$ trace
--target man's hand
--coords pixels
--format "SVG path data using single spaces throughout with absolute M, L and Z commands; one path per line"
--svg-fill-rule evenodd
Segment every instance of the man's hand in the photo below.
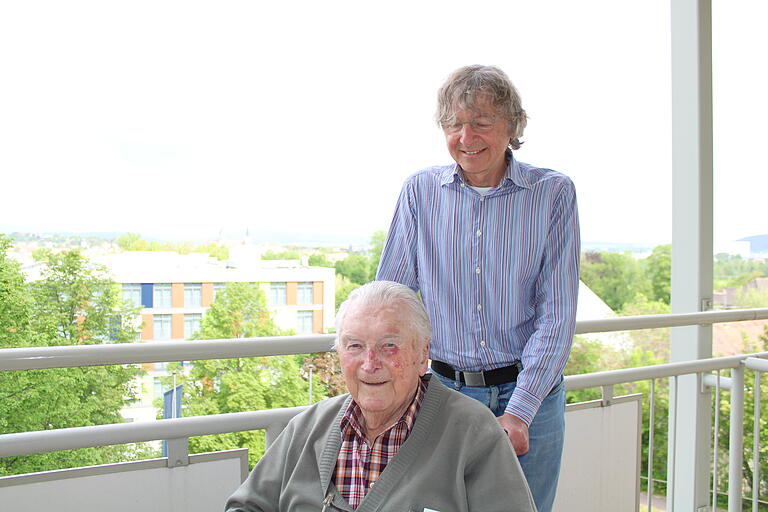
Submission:
M 529 448 L 529 440 L 528 427 L 522 420 L 511 414 L 506 413 L 497 418 L 502 428 L 506 431 L 510 441 L 517 455 L 522 455 L 528 452 Z

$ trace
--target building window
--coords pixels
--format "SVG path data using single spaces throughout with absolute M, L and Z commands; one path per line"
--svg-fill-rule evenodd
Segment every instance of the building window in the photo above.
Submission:
M 303 311 L 298 311 L 297 324 L 297 329 L 299 333 L 313 333 L 313 311 L 301 310 Z
M 270 301 L 271 305 L 277 306 L 286 304 L 286 282 L 274 282 L 270 284 Z
M 155 284 L 153 290 L 153 304 L 154 308 L 168 308 L 172 307 L 172 299 L 171 284 Z
M 297 304 L 313 304 L 313 282 L 299 282 L 297 289 Z
M 225 289 L 227 283 L 214 283 L 213 288 L 213 298 L 214 302 L 219 293 Z
M 142 306 L 141 297 L 141 284 L 122 284 L 122 296 L 123 302 L 127 305 L 131 305 L 134 307 L 138 307 Z
M 191 339 L 200 331 L 200 327 L 202 318 L 202 314 L 198 313 L 194 314 L 184 314 L 184 339 Z
M 171 339 L 171 326 L 172 324 L 171 315 L 159 315 L 155 314 L 153 319 L 154 339 L 163 340 Z
M 184 286 L 184 307 L 202 307 L 202 283 L 185 283 Z
M 153 399 L 155 398 L 162 397 L 163 393 L 163 388 L 162 383 L 160 377 L 154 377 L 153 382 Z M 155 363 L 155 369 L 158 370 L 160 369 L 157 366 L 158 363 Z

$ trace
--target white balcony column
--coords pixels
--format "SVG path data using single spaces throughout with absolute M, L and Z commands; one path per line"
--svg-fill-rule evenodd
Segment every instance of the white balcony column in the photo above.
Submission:
M 696 312 L 711 309 L 713 268 L 713 200 L 712 129 L 711 0 L 671 0 L 672 122 L 673 193 L 672 246 L 672 289 L 671 304 L 673 313 Z M 674 453 L 670 453 L 668 479 L 674 482 L 674 489 L 668 490 L 668 510 L 679 512 L 707 512 L 709 502 L 711 397 L 707 387 L 699 385 L 700 376 L 680 376 L 677 382 L 678 389 L 670 394 L 670 411 L 676 410 L 676 420 L 669 428 L 676 428 Z M 674 362 L 712 357 L 712 328 L 708 326 L 672 327 L 670 360 Z

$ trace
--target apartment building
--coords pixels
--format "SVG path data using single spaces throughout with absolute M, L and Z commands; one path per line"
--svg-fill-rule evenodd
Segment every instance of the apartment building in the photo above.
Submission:
M 267 261 L 257 260 L 251 264 L 234 266 L 230 263 L 219 262 L 203 254 L 182 255 L 162 252 L 127 252 L 108 256 L 103 263 L 112 270 L 113 278 L 122 285 L 123 299 L 142 307 L 141 316 L 142 321 L 141 340 L 150 342 L 192 338 L 198 331 L 203 317 L 220 290 L 230 282 L 256 283 L 265 293 L 274 320 L 281 329 L 293 329 L 297 334 L 323 333 L 333 326 L 335 297 L 335 271 L 331 268 L 305 266 L 297 261 Z
M 297 334 L 324 333 L 333 327 L 335 312 L 335 272 L 333 268 L 311 267 L 296 260 L 262 260 L 252 253 L 236 252 L 237 258 L 223 263 L 202 253 L 183 255 L 173 252 L 152 252 L 130 251 L 94 258 L 94 262 L 105 265 L 122 288 L 123 299 L 142 307 L 140 339 L 146 343 L 190 339 L 199 331 L 202 320 L 221 289 L 231 282 L 255 283 L 264 291 L 274 320 L 278 327 L 292 330 Z M 145 365 L 147 373 L 137 384 L 140 401 L 122 411 L 127 421 L 145 421 L 154 419 L 156 412 L 154 402 L 165 391 L 160 378 L 168 375 L 166 362 Z

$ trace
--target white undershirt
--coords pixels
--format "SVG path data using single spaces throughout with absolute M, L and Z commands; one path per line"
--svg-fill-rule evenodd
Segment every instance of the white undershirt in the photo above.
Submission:
M 473 189 L 479 193 L 484 196 L 485 195 L 489 194 L 491 190 L 496 187 L 481 187 L 469 186 Z

